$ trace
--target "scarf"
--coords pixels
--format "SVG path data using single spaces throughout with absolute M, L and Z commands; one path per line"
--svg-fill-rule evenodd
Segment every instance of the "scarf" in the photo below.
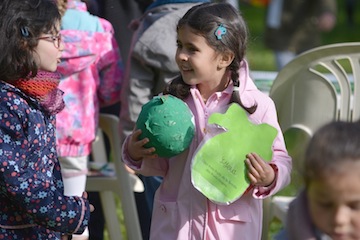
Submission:
M 51 72 L 43 71 L 38 71 L 37 75 L 33 78 L 27 79 L 19 79 L 12 83 L 16 87 L 29 96 L 37 100 L 42 107 L 50 114 L 56 114 L 62 110 L 65 106 L 62 96 L 64 92 L 57 88 L 60 80 L 60 74 Z

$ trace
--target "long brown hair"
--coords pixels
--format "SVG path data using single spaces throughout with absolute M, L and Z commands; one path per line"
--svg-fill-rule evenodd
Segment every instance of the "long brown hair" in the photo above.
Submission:
M 59 11 L 62 17 L 63 15 L 64 17 L 65 12 L 67 9 L 67 5 L 68 1 L 66 0 L 57 0 L 57 5 L 59 9 Z
M 247 26 L 243 18 L 238 11 L 231 5 L 227 3 L 204 3 L 193 7 L 180 19 L 177 26 L 177 30 L 185 26 L 189 26 L 198 34 L 204 37 L 209 45 L 218 52 L 232 52 L 234 55 L 234 59 L 228 67 L 231 73 L 231 77 L 234 87 L 239 87 L 239 71 L 240 65 L 244 58 L 245 54 L 248 35 L 248 31 Z M 163 93 L 167 94 L 171 94 L 183 99 L 189 95 L 190 86 L 184 82 L 181 75 L 173 80 Z M 238 91 L 234 90 L 230 102 L 235 102 L 241 105 L 250 114 L 255 112 L 257 105 L 246 107 L 242 104 Z M 226 33 L 221 39 L 217 39 L 215 35 L 215 30 L 221 25 L 227 29 Z
M 56 3 L 52 0 L 2 0 L 0 6 L 0 79 L 9 82 L 19 79 L 37 75 L 38 67 L 34 57 L 34 53 L 39 41 L 38 37 L 44 33 L 55 33 L 57 30 L 57 26 L 61 19 Z

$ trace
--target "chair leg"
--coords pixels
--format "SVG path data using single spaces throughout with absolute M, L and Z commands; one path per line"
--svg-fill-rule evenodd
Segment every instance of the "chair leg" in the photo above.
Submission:
M 128 189 L 127 193 L 125 190 L 120 196 L 123 196 L 120 198 L 123 211 L 125 224 L 127 231 L 127 236 L 129 240 L 142 240 L 142 238 L 137 209 L 135 201 L 134 193 L 131 190 L 131 188 L 126 188 Z
M 268 236 L 269 232 L 270 224 L 272 216 L 271 215 L 271 197 L 270 197 L 263 199 L 263 222 L 262 231 L 262 235 L 261 239 L 264 240 L 268 240 Z
M 103 191 L 99 193 L 100 195 L 102 205 L 103 209 L 106 227 L 108 231 L 111 240 L 122 240 L 123 238 L 121 231 L 119 220 L 116 213 L 116 205 L 114 195 L 111 191 Z

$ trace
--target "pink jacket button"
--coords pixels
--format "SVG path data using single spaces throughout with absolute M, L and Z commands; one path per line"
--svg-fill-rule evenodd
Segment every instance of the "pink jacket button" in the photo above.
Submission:
M 160 209 L 161 207 L 161 211 L 165 213 L 166 211 L 166 207 L 163 205 L 161 205 Z

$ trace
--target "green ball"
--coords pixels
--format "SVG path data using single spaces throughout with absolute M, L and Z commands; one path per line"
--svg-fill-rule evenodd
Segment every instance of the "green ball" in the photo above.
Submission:
M 185 102 L 171 95 L 166 95 L 155 97 L 143 106 L 136 123 L 136 127 L 142 130 L 142 133 L 139 138 L 142 139 L 146 137 L 151 141 L 144 146 L 148 148 L 153 146 L 156 150 L 155 153 L 162 157 L 171 157 L 179 154 L 188 148 L 195 133 L 195 128 L 193 114 Z

